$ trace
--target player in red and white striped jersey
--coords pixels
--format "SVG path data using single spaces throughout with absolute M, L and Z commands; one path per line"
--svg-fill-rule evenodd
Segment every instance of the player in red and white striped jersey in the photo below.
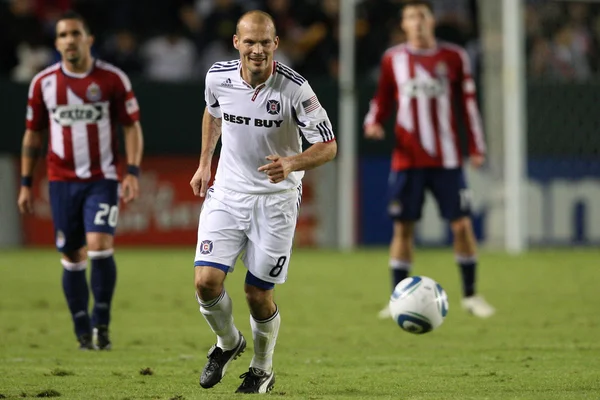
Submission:
M 119 175 L 117 125 L 123 125 L 128 166 L 122 182 L 122 197 L 126 203 L 138 197 L 138 177 L 143 148 L 143 138 L 139 118 L 139 108 L 128 77 L 119 69 L 107 63 L 92 58 L 91 51 L 93 39 L 85 22 L 80 15 L 69 11 L 59 19 L 56 26 L 56 48 L 61 54 L 61 62 L 49 67 L 35 76 L 30 85 L 21 165 L 22 181 L 18 204 L 22 213 L 33 213 L 31 188 L 34 169 L 46 131 L 48 136 L 47 168 L 50 200 L 57 248 L 62 254 L 64 292 L 73 319 L 76 335 L 82 349 L 109 349 L 108 327 L 110 319 L 110 307 L 116 280 L 116 267 L 113 255 L 113 237 L 118 217 L 119 189 Z M 88 311 L 89 293 L 86 277 L 87 258 L 91 259 L 91 290 L 95 299 L 91 319 Z
M 449 221 L 454 235 L 454 248 L 463 279 L 463 308 L 480 317 L 489 317 L 495 310 L 475 291 L 476 253 L 476 242 L 470 218 L 470 198 L 462 168 L 462 157 L 457 130 L 457 120 L 460 116 L 456 109 L 461 109 L 468 135 L 468 149 L 471 162 L 475 167 L 481 166 L 485 159 L 485 143 L 476 98 L 476 90 L 466 52 L 461 47 L 435 40 L 435 23 L 431 2 L 424 0 L 408 0 L 403 4 L 401 24 L 408 41 L 387 50 L 382 59 L 378 89 L 364 122 L 365 136 L 371 139 L 384 139 L 383 123 L 394 110 L 396 142 L 392 155 L 389 212 L 394 221 L 394 233 L 390 248 L 390 264 L 393 286 L 409 275 L 413 256 L 414 225 L 420 219 L 425 190 L 430 190 L 437 201 L 441 216 Z M 383 317 L 389 315 L 386 308 L 379 314 Z
M 120 69 L 100 60 L 93 60 L 90 70 L 82 73 L 72 72 L 62 62 L 52 65 L 35 76 L 31 83 L 28 98 L 28 114 L 26 123 L 27 129 L 35 132 L 48 129 L 49 137 L 47 161 L 49 181 L 89 181 L 101 179 L 118 180 L 118 150 L 117 125 L 132 126 L 139 120 L 139 109 L 129 79 Z

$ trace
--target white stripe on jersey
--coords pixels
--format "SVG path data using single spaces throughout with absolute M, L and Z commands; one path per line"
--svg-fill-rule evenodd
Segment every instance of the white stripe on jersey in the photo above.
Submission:
M 412 113 L 411 97 L 405 94 L 402 86 L 402 84 L 410 80 L 410 76 L 408 58 L 408 54 L 401 52 L 394 55 L 392 61 L 394 73 L 398 87 L 399 99 L 399 110 L 397 116 L 397 124 L 409 132 L 414 133 L 414 129 Z
M 118 179 L 116 167 L 113 163 L 112 138 L 112 131 L 110 121 L 110 115 L 109 110 L 106 110 L 106 116 L 97 122 L 99 153 L 101 169 L 106 179 Z M 95 65 L 100 68 L 114 73 L 119 77 L 127 93 L 133 89 L 129 78 L 122 70 L 108 63 L 98 60 Z
M 56 63 L 56 64 L 50 66 L 41 71 L 35 75 L 31 82 L 28 93 L 28 98 L 32 98 L 33 96 L 33 91 L 37 80 L 42 76 L 48 73 L 56 70 L 60 68 L 60 63 Z
M 440 140 L 443 166 L 446 168 L 453 168 L 458 167 L 459 161 L 455 144 L 454 137 L 450 123 L 451 119 L 451 107 L 448 95 L 447 94 L 450 90 L 448 82 L 444 81 L 444 89 L 441 94 L 436 97 L 438 129 Z
M 97 122 L 99 153 L 101 169 L 106 179 L 118 179 L 116 168 L 113 162 L 112 139 L 112 132 L 109 118 L 103 118 Z
M 74 121 L 71 125 L 71 138 L 73 150 L 73 155 L 75 171 L 77 177 L 84 179 L 91 177 L 91 165 L 87 127 L 87 123 L 84 121 Z M 67 88 L 67 104 L 71 105 L 84 104 L 84 101 L 80 98 L 69 88 Z
M 43 78 L 40 83 L 44 101 L 48 110 L 56 109 L 57 103 L 57 78 L 56 74 L 52 74 Z M 65 156 L 64 141 L 63 128 L 54 118 L 50 118 L 50 150 L 63 160 Z
M 429 95 L 423 91 L 419 91 L 417 97 L 417 115 L 419 126 L 419 136 L 423 148 L 430 156 L 437 156 L 437 149 L 433 124 L 431 113 L 430 104 L 431 101 Z M 431 78 L 430 74 L 421 66 L 417 64 L 415 67 L 415 78 L 417 82 L 430 80 Z

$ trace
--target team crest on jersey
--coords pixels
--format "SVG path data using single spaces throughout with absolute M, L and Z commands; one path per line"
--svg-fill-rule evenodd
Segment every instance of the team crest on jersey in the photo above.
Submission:
M 200 253 L 204 255 L 208 255 L 212 253 L 213 249 L 214 246 L 212 241 L 210 240 L 203 240 L 200 244 Z
M 66 238 L 64 234 L 61 230 L 58 230 L 56 233 L 56 247 L 58 248 L 62 248 L 66 243 Z
M 279 101 L 275 100 L 268 100 L 267 103 L 266 108 L 268 113 L 272 115 L 276 115 L 280 113 L 281 109 L 281 106 Z
M 102 93 L 100 88 L 99 85 L 94 82 L 92 82 L 88 87 L 86 91 L 86 96 L 89 101 L 95 102 L 100 100 L 102 96 Z
M 435 72 L 436 76 L 441 77 L 443 77 L 447 76 L 448 72 L 448 67 L 445 62 L 439 62 L 435 67 Z

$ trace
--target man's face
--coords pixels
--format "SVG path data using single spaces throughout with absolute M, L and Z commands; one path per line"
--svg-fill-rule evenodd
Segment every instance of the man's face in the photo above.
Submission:
M 427 6 L 421 5 L 409 6 L 404 9 L 402 15 L 402 21 L 401 25 L 403 30 L 406 34 L 408 40 L 427 40 L 434 37 L 435 24 L 435 20 L 433 15 Z
M 234 35 L 234 47 L 239 50 L 240 56 L 242 63 L 242 67 L 248 70 L 254 75 L 259 75 L 265 73 L 273 61 L 273 55 L 278 46 L 279 38 L 274 35 L 274 28 L 271 23 L 261 23 L 253 21 L 242 21 L 240 24 L 238 34 Z
M 55 47 L 61 55 L 63 60 L 76 64 L 89 52 L 93 42 L 93 37 L 87 33 L 82 22 L 75 19 L 66 19 L 58 21 L 56 28 L 56 32 Z

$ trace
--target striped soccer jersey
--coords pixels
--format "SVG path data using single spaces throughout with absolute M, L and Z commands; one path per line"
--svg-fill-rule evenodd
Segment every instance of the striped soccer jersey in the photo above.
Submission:
M 369 111 L 364 121 L 365 125 L 377 123 L 381 124 L 394 110 L 396 114 L 395 127 L 396 143 L 392 156 L 392 170 L 433 167 L 456 168 L 462 165 L 460 143 L 457 133 L 457 124 L 458 110 L 462 111 L 468 136 L 468 150 L 470 155 L 481 155 L 485 153 L 485 144 L 479 112 L 476 100 L 475 84 L 472 78 L 467 54 L 460 46 L 439 42 L 435 48 L 426 50 L 413 49 L 407 43 L 390 48 L 383 56 L 377 93 L 371 102 Z
M 30 85 L 26 121 L 27 128 L 36 131 L 48 129 L 49 137 L 47 160 L 49 181 L 90 181 L 100 179 L 118 180 L 118 144 L 116 132 L 117 124 L 130 125 L 139 120 L 139 108 L 128 77 L 119 69 L 106 62 L 95 60 L 92 69 L 86 73 L 74 73 L 67 71 L 61 63 L 54 64 L 36 75 Z

